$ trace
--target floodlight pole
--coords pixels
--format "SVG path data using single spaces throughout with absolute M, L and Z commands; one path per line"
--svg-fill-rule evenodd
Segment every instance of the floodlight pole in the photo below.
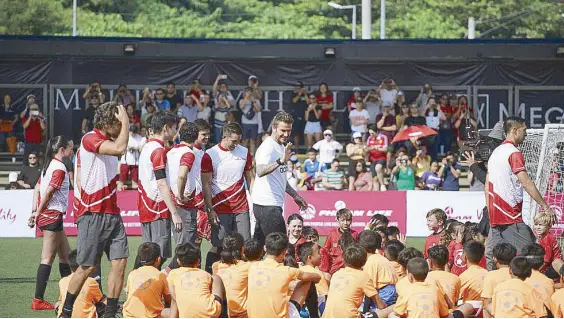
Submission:
M 73 0 L 73 33 L 73 37 L 77 36 L 77 0 Z

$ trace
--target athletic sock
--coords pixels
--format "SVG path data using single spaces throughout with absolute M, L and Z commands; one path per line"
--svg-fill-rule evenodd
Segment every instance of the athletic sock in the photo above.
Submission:
M 68 290 L 65 298 L 65 302 L 63 306 L 62 313 L 61 317 L 67 318 L 71 318 L 72 317 L 73 307 L 75 302 L 77 298 L 77 295 L 71 294 Z
M 212 266 L 215 262 L 220 260 L 220 255 L 209 251 L 207 254 L 206 258 L 205 269 L 208 273 L 212 274 Z
M 119 298 L 107 298 L 107 303 L 105 311 L 104 317 L 108 318 L 112 318 L 117 316 L 116 315 L 118 308 L 118 302 Z
M 50 265 L 44 264 L 40 264 L 37 270 L 36 282 L 35 297 L 37 299 L 44 300 L 44 295 L 46 288 L 50 275 L 52 266 Z
M 72 271 L 69 264 L 67 263 L 59 263 L 59 270 L 61 278 L 63 278 L 69 276 L 72 272 Z

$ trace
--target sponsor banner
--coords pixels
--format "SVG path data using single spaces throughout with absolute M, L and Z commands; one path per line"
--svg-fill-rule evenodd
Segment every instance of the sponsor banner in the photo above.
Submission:
M 561 88 L 552 90 L 545 89 L 543 90 L 541 86 L 535 89 L 519 89 L 518 94 L 519 99 L 517 105 L 516 115 L 525 118 L 528 128 L 543 128 L 544 124 L 561 123 L 562 121 L 564 110 L 564 104 L 561 102 L 564 101 L 564 92 Z
M 496 89 L 483 89 L 479 88 L 477 91 L 477 106 L 475 107 L 476 117 L 480 128 L 489 129 L 493 128 L 497 122 L 506 118 L 510 115 L 509 108 L 510 108 L 509 101 L 509 89 L 504 90 Z
M 437 208 L 443 209 L 447 214 L 447 218 L 452 219 L 456 219 L 462 222 L 479 222 L 482 217 L 482 211 L 485 205 L 485 197 L 483 192 L 476 192 L 464 191 L 460 192 L 407 191 L 407 236 L 416 237 L 426 237 L 431 233 L 426 224 L 426 214 L 431 210 Z
M 33 194 L 33 190 L 9 190 L 5 191 L 0 191 L 0 237 L 35 237 L 35 230 L 28 227 L 27 223 L 30 216 L 32 208 L 31 206 Z
M 406 229 L 406 193 L 402 191 L 372 192 L 318 191 L 320 192 L 309 191 L 311 192 L 298 192 L 308 202 L 308 209 L 304 211 L 300 211 L 292 198 L 287 195 L 284 210 L 285 218 L 294 213 L 299 213 L 304 219 L 304 226 L 310 226 L 315 228 L 321 236 L 325 236 L 333 229 L 338 228 L 338 224 L 335 217 L 337 210 L 344 208 L 351 209 L 353 216 L 353 220 L 351 228 L 357 231 L 361 232 L 374 214 L 382 214 L 388 217 L 390 221 L 390 226 L 397 226 L 403 234 Z
M 132 236 L 141 236 L 141 224 L 139 221 L 139 214 L 137 206 L 138 192 L 133 190 L 128 191 L 122 191 L 117 193 L 118 205 L 121 210 L 121 214 L 127 235 Z M 67 213 L 64 218 L 64 228 L 67 236 L 77 236 L 77 229 L 74 216 L 72 209 L 74 197 L 72 190 L 69 193 L 69 205 L 67 211 Z M 38 237 L 42 236 L 42 232 L 37 228 L 37 235 Z

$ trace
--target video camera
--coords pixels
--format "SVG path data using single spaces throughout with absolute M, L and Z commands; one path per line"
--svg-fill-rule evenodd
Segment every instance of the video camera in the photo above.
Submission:
M 504 141 L 499 139 L 488 136 L 492 131 L 492 129 L 485 129 L 477 130 L 472 127 L 468 127 L 466 131 L 465 141 L 464 141 L 463 145 L 471 148 L 474 153 L 477 160 L 484 161 L 488 161 L 494 149 L 498 147 Z

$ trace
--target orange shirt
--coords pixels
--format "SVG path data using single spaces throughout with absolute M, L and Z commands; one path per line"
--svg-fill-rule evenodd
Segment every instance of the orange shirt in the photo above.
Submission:
M 373 282 L 367 273 L 361 270 L 346 267 L 337 271 L 332 277 L 325 309 L 323 314 L 323 318 L 360 318 L 361 315 L 358 309 L 362 303 L 364 295 L 371 298 L 378 294 Z
M 373 282 L 376 289 L 380 289 L 390 284 L 396 284 L 398 280 L 395 270 L 394 271 L 393 266 L 389 260 L 380 254 L 376 253 L 371 255 L 368 257 L 363 269 L 370 277 Z
M 254 318 L 258 317 L 273 318 L 284 318 L 289 316 L 288 309 L 289 301 L 290 297 L 289 292 L 289 287 L 290 283 L 298 278 L 302 272 L 301 270 L 289 267 L 282 264 L 271 258 L 267 257 L 262 261 L 252 266 L 249 271 L 248 292 L 247 310 L 249 317 Z
M 553 314 L 555 318 L 562 318 L 564 315 L 564 288 L 557 290 L 552 296 L 551 300 L 552 302 L 552 306 L 551 311 Z
M 99 302 L 104 298 L 98 284 L 93 278 L 87 278 L 74 304 L 72 315 L 72 318 L 96 318 L 97 316 L 95 304 Z M 59 280 L 59 289 L 60 293 L 59 300 L 60 303 L 58 316 L 60 316 L 62 312 L 69 284 L 71 279 L 74 274 L 72 274 Z
M 398 280 L 398 281 L 406 276 L 406 273 L 404 268 L 396 261 L 391 261 L 392 266 L 397 276 Z
M 551 298 L 555 291 L 554 282 L 545 275 L 537 270 L 532 269 L 532 275 L 524 281 L 528 284 L 539 293 L 545 305 L 548 309 L 552 309 L 552 302 Z
M 487 273 L 487 270 L 481 267 L 474 265 L 469 265 L 467 270 L 462 273 L 459 277 L 461 281 L 461 286 L 460 297 L 465 302 L 469 300 L 473 300 L 477 301 L 482 300 L 481 298 L 483 287 L 485 277 Z
M 495 289 L 499 283 L 512 279 L 511 275 L 509 271 L 509 267 L 503 267 L 496 270 L 488 272 L 485 277 L 481 297 L 485 299 L 492 299 L 493 295 Z
M 403 293 L 406 292 L 411 284 L 407 276 L 406 276 L 401 279 L 400 279 L 396 285 L 396 291 L 398 295 L 398 296 Z
M 164 308 L 162 300 L 165 295 L 170 295 L 167 280 L 167 276 L 156 268 L 151 266 L 144 266 L 132 271 L 128 276 L 126 289 L 127 299 L 123 306 L 123 316 L 130 318 L 155 318 L 160 317 L 161 312 Z
M 240 261 L 235 264 L 226 264 L 221 262 L 217 262 L 212 265 L 212 270 L 213 274 L 219 275 L 224 283 L 228 308 L 228 314 L 230 318 L 243 318 L 247 317 L 248 284 L 249 270 L 252 263 Z
M 530 286 L 523 281 L 517 278 L 513 278 L 498 284 L 493 293 L 492 302 L 491 313 L 494 318 L 521 318 L 542 317 L 547 315 L 547 312 L 539 294 Z
M 453 304 L 453 306 L 456 306 L 460 293 L 461 285 L 461 281 L 459 277 L 449 272 L 444 271 L 440 270 L 435 270 L 428 273 L 426 280 L 426 282 L 433 280 L 437 282 L 442 288 Z
M 415 282 L 410 285 L 408 291 L 399 296 L 394 308 L 394 312 L 401 316 L 405 316 L 411 318 L 433 318 L 446 317 L 450 312 L 447 303 L 441 290 L 437 285 L 430 282 Z
M 221 312 L 221 304 L 215 298 L 211 291 L 212 283 L 212 276 L 205 271 L 197 268 L 180 267 L 171 271 L 167 278 L 170 291 L 174 294 L 179 313 L 179 318 L 204 317 L 218 317 Z
M 314 267 L 310 265 L 305 265 L 299 268 L 305 272 L 313 273 L 317 273 L 321 276 L 321 280 L 320 282 L 315 284 L 318 296 L 327 296 L 329 291 L 329 283 L 326 278 L 325 276 L 318 267 Z

